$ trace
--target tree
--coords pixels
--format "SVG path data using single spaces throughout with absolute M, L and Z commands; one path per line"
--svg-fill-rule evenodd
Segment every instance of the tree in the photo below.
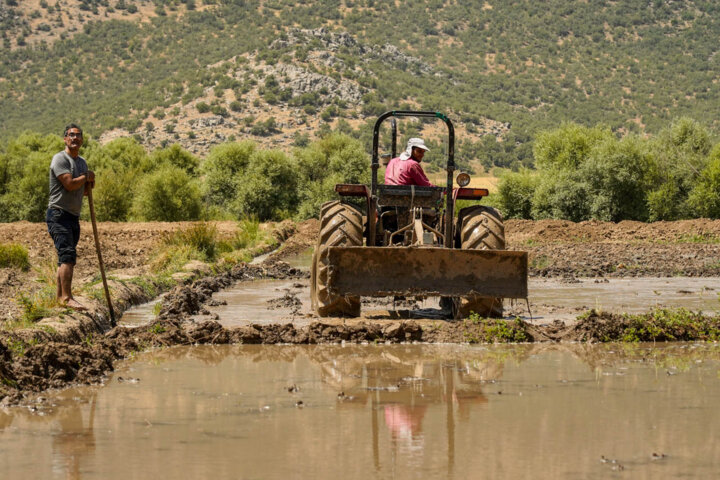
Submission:
M 297 183 L 298 179 L 297 170 L 287 155 L 280 150 L 256 151 L 250 158 L 249 164 L 242 177 L 238 179 L 238 190 L 231 209 L 241 218 L 256 218 L 261 221 L 270 220 L 278 220 L 289 217 L 297 209 Z
M 708 163 L 699 176 L 698 181 L 688 195 L 687 204 L 693 217 L 720 218 L 720 145 L 716 145 L 710 154 Z
M 249 163 L 251 157 L 257 149 L 257 145 L 251 141 L 224 143 L 213 147 L 206 158 L 202 163 L 200 169 L 204 177 L 203 195 L 208 203 L 226 209 L 235 199 L 239 183 Z
M 132 209 L 133 216 L 139 220 L 152 221 L 179 221 L 196 220 L 200 218 L 202 211 L 202 198 L 199 186 L 183 169 L 170 165 L 164 165 L 159 169 L 141 179 L 134 197 Z
M 609 128 L 601 126 L 590 128 L 573 123 L 564 123 L 558 128 L 553 130 L 540 132 L 537 136 L 533 148 L 536 167 L 544 169 L 561 168 L 577 168 L 586 160 L 593 146 L 603 141 L 613 139 L 613 135 Z
M 533 196 L 541 177 L 537 173 L 527 169 L 522 169 L 517 172 L 509 172 L 503 176 L 498 186 L 498 193 L 500 198 L 499 205 L 500 209 L 506 218 L 515 218 L 528 219 L 532 218 L 531 213 Z
M 651 156 L 644 141 L 636 136 L 628 136 L 619 141 L 609 139 L 595 145 L 590 152 L 588 159 L 581 165 L 580 174 L 587 186 L 590 206 L 590 217 L 598 220 L 611 221 L 631 220 L 646 221 L 649 215 L 647 201 L 647 182 L 652 163 Z
M 310 218 L 318 215 L 320 206 L 325 202 L 335 197 L 334 186 L 338 183 L 355 183 L 370 184 L 370 158 L 364 151 L 360 142 L 344 134 L 332 133 L 304 148 L 297 149 L 294 154 L 300 174 L 298 218 L 303 219 Z
M 173 165 L 182 169 L 192 176 L 195 173 L 199 165 L 199 159 L 189 152 L 181 147 L 179 144 L 174 144 L 169 147 L 162 149 L 155 150 L 151 156 L 151 160 L 155 167 L 162 164 L 166 164 Z

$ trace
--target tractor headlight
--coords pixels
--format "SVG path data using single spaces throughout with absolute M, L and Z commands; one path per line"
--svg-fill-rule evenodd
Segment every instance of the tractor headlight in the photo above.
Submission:
M 470 176 L 468 173 L 462 172 L 456 177 L 457 184 L 461 187 L 466 187 L 470 182 Z

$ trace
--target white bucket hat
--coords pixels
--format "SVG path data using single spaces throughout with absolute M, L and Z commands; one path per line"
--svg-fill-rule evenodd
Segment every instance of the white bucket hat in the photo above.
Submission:
M 426 151 L 429 151 L 429 149 L 421 138 L 411 138 L 408 142 L 407 149 L 411 151 L 413 147 L 419 148 Z
M 425 151 L 429 151 L 429 149 L 421 138 L 409 138 L 406 149 L 400 156 L 400 160 L 406 160 L 410 158 L 412 154 L 412 148 L 419 148 Z

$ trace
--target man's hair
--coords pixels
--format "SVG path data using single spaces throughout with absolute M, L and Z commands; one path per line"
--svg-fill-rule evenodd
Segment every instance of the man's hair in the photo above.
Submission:
M 63 137 L 67 136 L 69 130 L 72 129 L 76 129 L 80 130 L 81 135 L 83 133 L 82 128 L 78 125 L 74 123 L 71 123 L 65 126 Z

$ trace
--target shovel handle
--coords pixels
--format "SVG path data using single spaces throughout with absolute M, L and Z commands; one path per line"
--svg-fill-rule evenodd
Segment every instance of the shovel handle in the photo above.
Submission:
M 98 258 L 100 270 L 105 296 L 109 311 L 112 326 L 116 326 L 116 321 L 107 283 L 100 245 L 98 232 L 96 222 L 92 192 L 92 188 L 89 188 L 87 192 L 89 209 L 90 211 L 91 221 L 95 245 Z

